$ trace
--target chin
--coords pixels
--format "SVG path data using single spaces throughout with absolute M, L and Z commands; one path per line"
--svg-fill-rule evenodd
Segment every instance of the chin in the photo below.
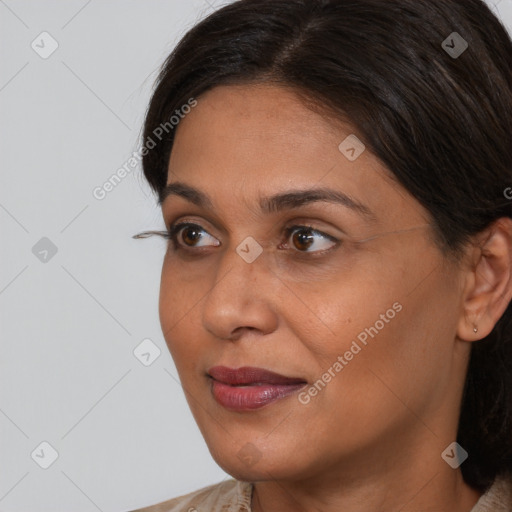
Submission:
M 217 461 L 219 465 L 224 471 L 237 480 L 248 482 L 254 482 L 265 481 L 271 479 L 270 474 L 264 470 L 257 470 L 254 468 L 250 468 L 246 467 L 243 463 L 236 465 L 224 465 Z
M 209 447 L 211 455 L 218 465 L 227 473 L 237 480 L 253 482 L 259 481 L 276 480 L 285 480 L 299 476 L 296 458 L 290 453 L 286 452 L 281 449 L 278 453 L 272 451 L 271 446 L 265 449 L 261 449 L 256 446 L 257 442 L 248 441 L 238 446 L 240 443 L 233 442 L 229 447 L 223 447 L 216 450 Z M 290 461 L 293 461 L 292 465 L 290 468 Z

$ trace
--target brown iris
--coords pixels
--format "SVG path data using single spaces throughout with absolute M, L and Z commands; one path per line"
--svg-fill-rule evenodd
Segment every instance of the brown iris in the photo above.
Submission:
M 197 241 L 200 240 L 201 236 L 202 236 L 199 229 L 190 226 L 183 229 L 181 236 L 182 236 L 182 240 L 188 245 L 194 246 Z
M 292 238 L 294 246 L 299 250 L 303 250 L 307 249 L 311 246 L 314 241 L 314 237 L 311 229 L 301 229 L 303 230 L 298 230 L 294 233 Z

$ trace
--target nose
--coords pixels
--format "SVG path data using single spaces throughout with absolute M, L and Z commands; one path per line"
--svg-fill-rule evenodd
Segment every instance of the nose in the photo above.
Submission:
M 267 267 L 265 253 L 262 253 L 253 263 L 247 263 L 234 249 L 230 249 L 223 256 L 217 268 L 215 279 L 211 289 L 202 302 L 202 321 L 205 329 L 218 338 L 234 341 L 238 339 L 247 331 L 256 331 L 260 334 L 268 334 L 274 331 L 278 324 L 276 302 L 279 280 Z

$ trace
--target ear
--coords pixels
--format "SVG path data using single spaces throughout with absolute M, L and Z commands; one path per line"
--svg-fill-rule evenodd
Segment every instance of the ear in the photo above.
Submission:
M 457 336 L 461 339 L 467 341 L 475 341 L 486 337 L 492 330 L 506 309 L 512 297 L 512 219 L 504 217 L 498 219 L 476 237 L 476 242 L 469 251 L 469 267 L 465 272 L 465 284 L 462 299 L 463 311 L 458 323 Z M 475 327 L 479 330 L 474 332 Z

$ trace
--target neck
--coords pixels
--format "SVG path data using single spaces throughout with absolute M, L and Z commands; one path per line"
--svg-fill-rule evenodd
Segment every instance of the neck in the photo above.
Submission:
M 439 457 L 440 463 L 430 463 L 405 464 L 403 468 L 389 469 L 380 474 L 366 470 L 367 477 L 354 478 L 354 473 L 349 477 L 330 471 L 314 478 L 297 481 L 270 480 L 254 484 L 251 512 L 296 512 L 300 511 L 345 512 L 419 512 L 470 512 L 482 494 L 465 484 L 460 468 L 455 470 L 450 467 Z

